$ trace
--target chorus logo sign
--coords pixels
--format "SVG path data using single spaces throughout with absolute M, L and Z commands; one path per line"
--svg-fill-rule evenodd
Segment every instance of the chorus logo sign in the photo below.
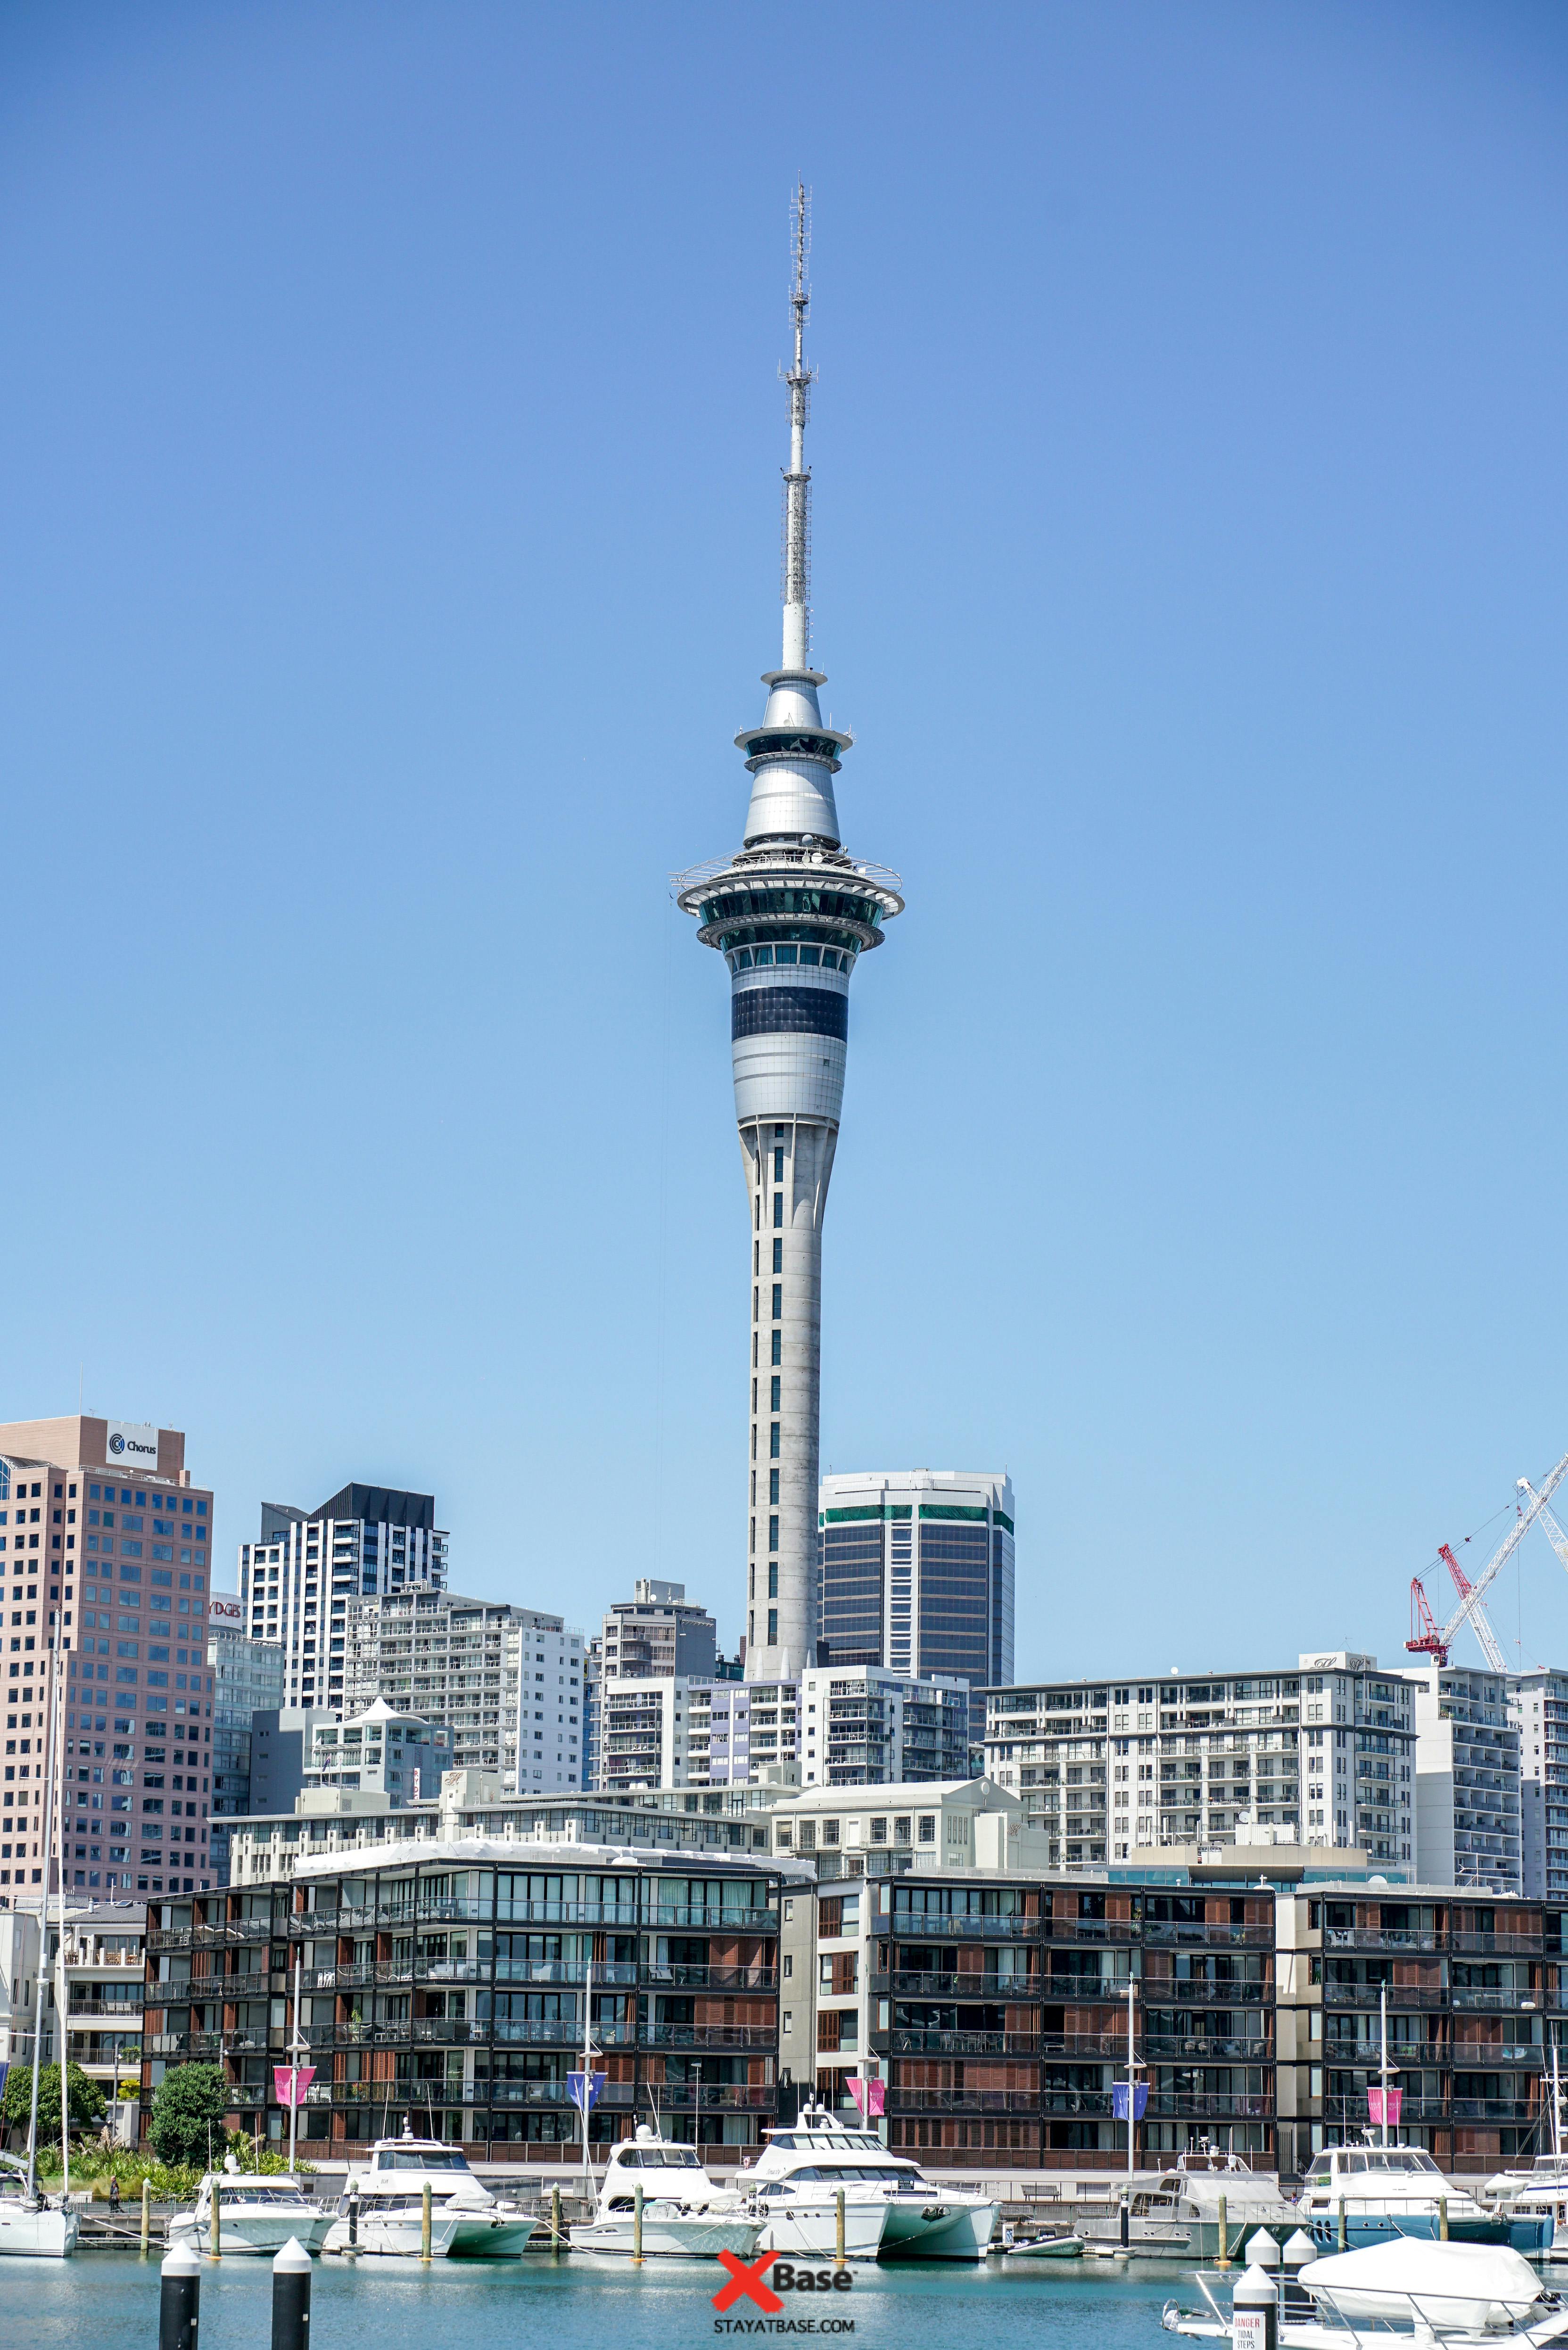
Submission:
M 787 2309 L 784 2296 L 809 2293 L 843 2293 L 853 2290 L 853 2278 L 847 2268 L 813 2268 L 764 2252 L 750 2264 L 725 2249 L 717 2257 L 728 2272 L 728 2281 L 713 2296 L 715 2334 L 853 2334 L 856 2322 L 847 2316 L 809 2314 Z

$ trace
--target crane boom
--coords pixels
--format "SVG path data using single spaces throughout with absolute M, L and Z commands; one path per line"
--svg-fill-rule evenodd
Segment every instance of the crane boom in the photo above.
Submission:
M 1555 1490 L 1568 1473 L 1568 1453 L 1563 1454 L 1548 1473 L 1538 1491 L 1522 1480 L 1518 1481 L 1520 1490 L 1530 1494 L 1528 1505 L 1521 1509 L 1512 1527 L 1440 1632 L 1444 1645 L 1450 1645 L 1465 1621 L 1473 1619 L 1473 1610 Z
M 1462 1603 L 1469 1601 L 1470 1624 L 1488 1664 L 1495 1671 L 1507 1672 L 1507 1661 L 1483 1606 L 1475 1596 L 1473 1587 L 1460 1567 L 1450 1545 L 1446 1544 L 1439 1546 L 1439 1556 L 1446 1562 L 1452 1583 Z
M 1539 1520 L 1561 1562 L 1568 1569 L 1568 1538 L 1552 1512 L 1542 1502 L 1539 1512 Z M 1533 1490 L 1525 1480 L 1520 1480 L 1520 1489 L 1534 1498 Z

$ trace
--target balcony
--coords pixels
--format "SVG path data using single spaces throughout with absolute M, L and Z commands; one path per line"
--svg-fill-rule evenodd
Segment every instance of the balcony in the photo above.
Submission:
M 1273 2096 L 1239 2094 L 1224 2095 L 1151 2092 L 1146 2111 L 1149 2117 L 1186 2119 L 1233 2119 L 1246 2117 L 1271 2117 L 1274 2111 Z
M 1445 1947 L 1445 1939 L 1433 1930 L 1389 1929 L 1366 1928 L 1347 1929 L 1324 1928 L 1323 1946 L 1327 1951 L 1343 1950 L 1435 1952 Z
M 1037 2034 L 1027 2033 L 898 2029 L 874 2034 L 877 2047 L 893 2055 L 929 2055 L 951 2057 L 983 2056 L 1033 2056 L 1039 2053 L 1041 2043 Z
M 1441 1986 L 1382 1985 L 1329 1981 L 1323 1985 L 1324 2002 L 1326 2007 L 1378 2009 L 1386 1991 L 1390 2012 L 1432 2011 L 1444 2005 L 1448 1995 Z M 1479 1994 L 1480 2002 L 1512 2003 L 1514 1995 L 1489 1992 Z
M 1025 1916 L 928 1916 L 895 1911 L 879 1932 L 901 1940 L 926 1941 L 940 1939 L 1026 1939 L 1039 1937 L 1042 1920 Z M 815 1856 L 805 1852 L 800 1856 L 810 1859 Z
M 1148 2062 L 1183 2061 L 1272 2063 L 1274 2052 L 1273 2042 L 1266 2037 L 1185 2037 L 1150 2034 L 1142 2042 L 1142 2053 Z M 1125 2042 L 1119 2053 L 1125 2059 Z
M 688 1965 L 643 1966 L 639 1980 L 650 1986 L 670 1986 L 728 1992 L 773 1993 L 778 1989 L 777 1969 L 769 1967 L 734 1967 Z M 596 1983 L 621 1981 L 621 1970 L 598 1967 L 595 1970 Z
M 916 2090 L 892 2086 L 886 2092 L 887 2111 L 891 2115 L 936 2114 L 1022 2114 L 1038 2116 L 1043 2106 L 1039 2090 L 1015 2092 L 964 2089 L 942 2090 Z M 1086 2105 L 1096 2093 L 1082 2093 Z
M 1199 2005 L 1254 2005 L 1272 2001 L 1272 1985 L 1262 1981 L 1209 1981 L 1146 1972 L 1140 1984 L 1145 2003 L 1158 2002 L 1179 2008 Z M 1126 1997 L 1126 1984 L 1103 1986 L 1096 1993 L 1075 1993 L 1074 1997 L 1096 1996 L 1106 2000 Z M 1055 1997 L 1065 1993 L 1067 1979 L 1064 1978 L 1049 1995 Z
M 1041 1975 L 1004 1976 L 985 1973 L 948 1971 L 939 1973 L 900 1970 L 890 1973 L 874 1973 L 871 1985 L 877 1993 L 994 2001 L 1038 2001 L 1043 1997 Z
M 710 2025 L 657 2024 L 642 2028 L 641 2045 L 656 2049 L 773 2051 L 776 2036 L 770 2027 L 721 2024 Z
M 1455 1954 L 1524 1958 L 1542 1956 L 1545 1950 L 1544 1938 L 1538 1934 L 1501 1935 L 1494 1933 L 1462 1932 L 1455 1931 L 1449 1937 L 1449 1947 Z
M 1140 1929 L 1137 1920 L 1106 1919 L 1064 1919 L 1047 1917 L 1041 1922 L 1044 1939 L 1060 1941 L 1068 1940 L 1124 1944 L 1139 1939 Z
M 1146 1921 L 1143 1930 L 1144 1942 L 1151 1948 L 1163 1946 L 1219 1948 L 1236 1947 L 1272 1948 L 1275 1929 L 1270 1924 L 1233 1924 L 1226 1923 L 1182 1924 Z

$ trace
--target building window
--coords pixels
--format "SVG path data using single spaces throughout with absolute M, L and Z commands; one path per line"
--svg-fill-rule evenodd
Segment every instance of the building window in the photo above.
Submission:
M 774 1180 L 775 1183 L 782 1183 L 784 1177 L 784 1151 L 783 1146 L 775 1146 L 774 1156 Z
M 919 1815 L 918 1825 L 918 1841 L 922 1844 L 934 1844 L 936 1840 L 936 1823 L 934 1815 Z
M 777 1645 L 777 1630 L 778 1612 L 776 1608 L 770 1608 L 767 1612 L 767 1644 L 771 1647 Z
M 768 1573 L 768 1597 L 776 1598 L 779 1595 L 779 1566 L 776 1558 L 769 1561 Z
M 782 1273 L 782 1240 L 775 1239 L 773 1243 L 773 1259 L 772 1269 L 775 1274 Z
M 777 1551 L 779 1544 L 779 1519 L 777 1515 L 771 1515 L 769 1521 L 769 1551 Z
M 775 1505 L 780 1500 L 780 1471 L 774 1470 L 769 1472 L 770 1481 L 769 1501 Z
M 775 1365 L 782 1364 L 782 1328 L 775 1327 L 772 1334 L 772 1362 Z
M 776 1322 L 782 1318 L 782 1284 L 775 1283 L 773 1287 L 773 1301 L 772 1318 Z
M 777 1412 L 781 1408 L 781 1399 L 782 1379 L 780 1375 L 774 1375 L 771 1381 L 771 1409 Z

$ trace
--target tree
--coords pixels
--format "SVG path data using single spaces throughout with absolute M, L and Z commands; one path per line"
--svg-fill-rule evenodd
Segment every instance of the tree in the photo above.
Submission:
M 214 2150 L 225 2146 L 223 2124 L 230 2095 L 226 2075 L 221 2066 L 188 2064 L 169 2068 L 154 2097 L 149 2133 L 152 2146 L 161 2160 L 168 2165 L 206 2164 L 210 2135 Z
M 105 2101 L 99 2085 L 73 2061 L 67 2064 L 67 2087 L 70 2124 L 81 2126 L 103 2119 Z M 0 2118 L 6 2129 L 28 2127 L 32 2095 L 32 2067 L 13 2065 L 7 2074 Z M 60 2114 L 60 2076 L 58 2064 L 49 2063 L 40 2070 L 38 2088 L 39 2137 L 57 2137 Z

